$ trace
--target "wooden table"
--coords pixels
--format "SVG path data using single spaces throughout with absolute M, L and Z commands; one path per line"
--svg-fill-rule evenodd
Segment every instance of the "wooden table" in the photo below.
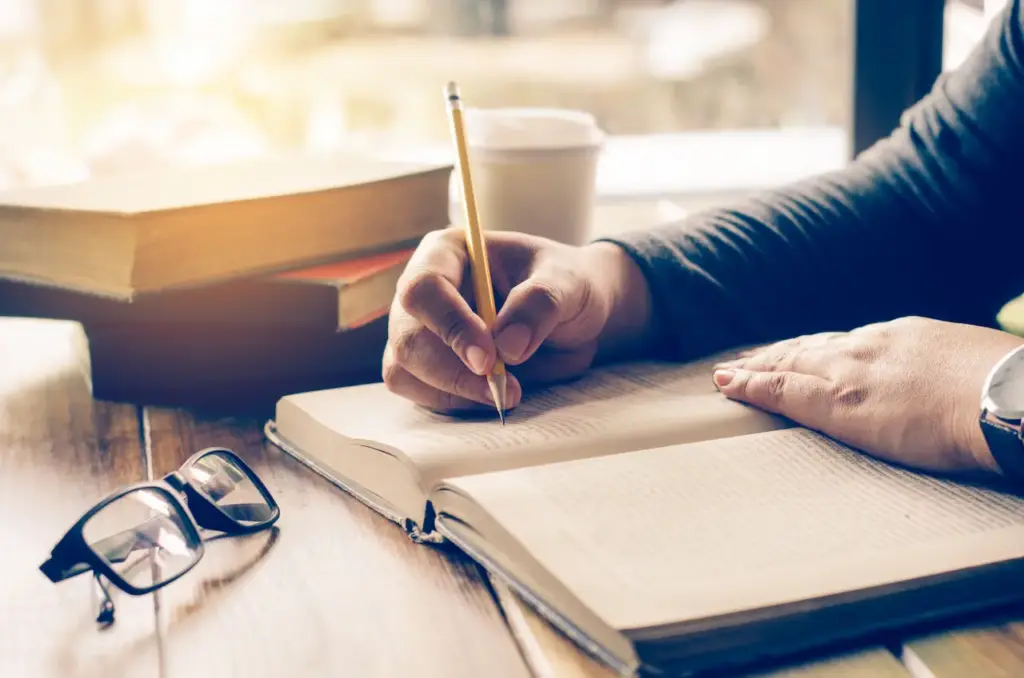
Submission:
M 77 325 L 53 321 L 0 319 L 0 542 L 3 552 L 0 586 L 0 674 L 3 678 L 105 676 L 360 676 L 602 677 L 608 675 L 459 554 L 412 544 L 398 528 L 336 490 L 264 442 L 260 419 L 210 419 L 187 411 L 94 401 L 90 393 L 86 339 Z M 231 447 L 253 466 L 283 506 L 277 530 L 247 538 L 214 541 L 195 570 L 156 594 L 136 598 L 117 594 L 117 622 L 106 631 L 97 628 L 89 578 L 81 577 L 53 586 L 37 569 L 54 544 L 85 509 L 120 484 L 158 477 L 173 469 L 195 450 L 212 445 Z M 921 676 L 974 678 L 1024 676 L 1024 624 L 1011 620 L 987 627 L 936 636 L 756 674 L 793 678 Z

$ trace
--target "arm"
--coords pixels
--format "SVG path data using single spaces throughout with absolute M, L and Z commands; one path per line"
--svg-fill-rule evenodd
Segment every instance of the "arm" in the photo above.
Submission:
M 636 345 L 655 339 L 658 354 L 683 360 L 725 348 L 825 330 L 840 330 L 907 314 L 990 325 L 999 306 L 1024 290 L 1024 266 L 1020 265 L 1024 233 L 1024 0 L 1013 0 L 962 68 L 941 78 L 931 93 L 906 113 L 900 127 L 841 171 L 814 178 L 723 208 L 695 215 L 680 224 L 612 239 L 640 269 L 635 275 L 622 268 L 620 278 L 633 281 L 620 293 L 619 306 L 644 315 L 646 334 L 610 343 Z

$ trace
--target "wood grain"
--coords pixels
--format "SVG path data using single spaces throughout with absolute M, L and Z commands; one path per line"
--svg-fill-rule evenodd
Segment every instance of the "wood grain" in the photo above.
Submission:
M 587 657 L 511 593 L 495 584 L 504 618 L 475 566 L 454 552 L 412 544 L 398 528 L 330 486 L 263 441 L 260 420 L 210 419 L 167 408 L 142 411 L 130 405 L 94 402 L 90 389 L 88 350 L 82 329 L 72 323 L 0 318 L 0 537 L 4 558 L 0 560 L 0 672 L 2 678 L 227 675 L 492 676 L 560 678 L 611 678 L 610 671 Z M 37 569 L 52 547 L 82 512 L 118 486 L 171 471 L 196 449 L 216 444 L 233 448 L 255 467 L 283 507 L 278 530 L 247 538 L 211 541 L 204 561 L 190 574 L 158 594 L 138 598 L 117 594 L 117 623 L 105 632 L 96 628 L 90 578 L 80 577 L 54 586 Z M 1009 620 L 907 641 L 901 664 L 883 648 L 759 674 L 763 678 L 908 678 L 1006 678 L 1024 675 L 1024 611 Z
M 524 659 L 535 678 L 615 678 L 619 674 L 607 666 L 583 652 L 567 637 L 541 617 L 514 592 L 497 578 L 489 577 L 490 583 Z
M 1024 612 L 1015 620 L 1004 623 L 969 628 L 927 636 L 906 642 L 903 648 L 904 662 L 913 669 L 914 674 L 923 678 L 1018 678 L 1024 675 L 1024 620 Z
M 3 677 L 157 676 L 159 655 L 151 599 L 116 595 L 117 622 L 106 631 L 96 628 L 91 579 L 87 574 L 54 585 L 38 569 L 62 535 L 92 504 L 121 484 L 139 481 L 144 475 L 135 407 L 94 403 L 90 391 L 88 352 L 84 333 L 76 324 L 55 321 L 0 319 L 0 542 L 3 546 L 0 575 L 0 673 Z
M 146 408 L 144 417 L 154 474 L 174 470 L 190 453 L 207 446 L 228 446 L 254 467 L 280 504 L 282 512 L 276 539 L 269 547 L 267 534 L 245 539 L 223 539 L 210 544 L 203 561 L 192 572 L 160 595 L 160 618 L 166 646 L 168 676 L 216 675 L 275 676 L 482 676 L 525 678 L 529 675 L 498 610 L 473 565 L 451 553 L 412 543 L 398 527 L 378 516 L 264 442 L 260 420 L 205 420 L 178 410 Z
M 605 665 L 581 651 L 572 641 L 541 617 L 515 593 L 499 580 L 491 578 L 491 584 L 526 661 L 537 678 L 615 678 L 618 674 Z M 910 678 L 910 674 L 896 657 L 886 649 L 881 647 L 811 662 L 797 666 L 742 674 L 749 678 Z

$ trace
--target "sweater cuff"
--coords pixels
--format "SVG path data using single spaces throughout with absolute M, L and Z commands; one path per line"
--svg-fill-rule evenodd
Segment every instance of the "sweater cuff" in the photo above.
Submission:
M 658 227 L 594 240 L 613 244 L 624 250 L 639 267 L 648 285 L 652 300 L 651 317 L 655 345 L 648 349 L 655 358 L 676 361 L 690 361 L 739 346 L 756 333 L 740 318 L 730 318 L 722 312 L 736 302 L 729 298 L 732 294 L 701 266 L 702 253 L 708 243 L 698 244 L 699 235 L 687 233 L 683 224 L 669 224 Z

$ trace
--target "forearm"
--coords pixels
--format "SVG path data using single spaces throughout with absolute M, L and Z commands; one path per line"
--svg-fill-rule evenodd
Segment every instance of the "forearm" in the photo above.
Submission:
M 1021 166 L 1024 149 L 1021 3 L 1014 1 L 1003 24 L 995 26 L 964 68 L 943 80 L 927 98 L 907 114 L 900 128 L 842 171 L 797 183 L 744 201 L 736 205 L 695 215 L 679 224 L 614 239 L 637 265 L 649 289 L 649 319 L 658 320 L 661 328 L 647 333 L 653 352 L 686 359 L 740 344 L 754 343 L 823 330 L 839 330 L 908 314 L 975 323 L 991 322 L 1000 304 L 1024 290 L 1017 262 L 1024 243 L 1019 195 L 1024 182 Z

